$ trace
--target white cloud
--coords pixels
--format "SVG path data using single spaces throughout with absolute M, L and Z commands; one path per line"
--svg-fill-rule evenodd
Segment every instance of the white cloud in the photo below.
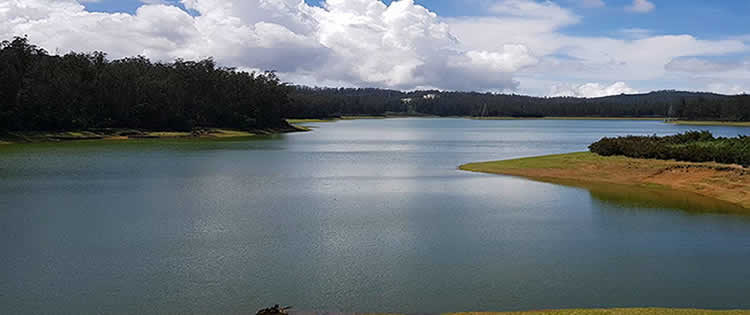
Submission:
M 545 20 L 549 23 L 559 26 L 573 24 L 578 22 L 581 19 L 571 11 L 563 8 L 551 1 L 542 2 L 538 2 L 531 0 L 503 0 L 497 2 L 490 7 L 490 12 L 494 13 L 498 16 L 506 18 L 517 18 L 532 20 Z
M 191 59 L 213 56 L 219 63 L 240 68 L 277 70 L 284 79 L 310 84 L 340 84 L 350 86 L 372 86 L 408 89 L 423 87 L 446 89 L 504 91 L 513 90 L 542 95 L 558 82 L 644 82 L 674 78 L 675 82 L 688 82 L 689 78 L 678 78 L 676 71 L 701 68 L 685 59 L 748 52 L 747 38 L 730 38 L 722 40 L 706 40 L 687 35 L 654 36 L 645 30 L 631 29 L 628 36 L 610 37 L 567 36 L 561 30 L 582 20 L 573 10 L 550 1 L 526 0 L 497 0 L 487 7 L 489 15 L 482 17 L 443 18 L 410 0 L 393 1 L 389 6 L 378 0 L 326 0 L 321 7 L 307 5 L 303 0 L 180 0 L 192 15 L 175 6 L 167 4 L 144 4 L 133 14 L 88 12 L 79 2 L 72 0 L 0 0 L 0 38 L 28 34 L 31 40 L 52 52 L 103 50 L 115 58 L 143 54 L 154 59 L 167 60 L 179 57 Z M 742 80 L 748 73 L 733 70 L 712 74 L 711 80 Z M 599 1 L 581 0 L 580 4 L 597 6 Z M 609 86 L 591 86 L 591 91 L 608 89 Z
M 598 8 L 606 6 L 603 0 L 579 0 L 579 5 L 586 8 Z
M 553 85 L 550 89 L 549 96 L 560 96 L 583 97 L 589 98 L 623 94 L 637 94 L 638 91 L 629 87 L 625 82 L 617 82 L 608 86 L 597 83 L 588 83 L 580 85 L 559 84 Z
M 11 0 L 0 3 L 0 36 L 7 38 L 16 35 L 28 34 L 32 41 L 54 52 L 104 50 L 116 58 L 141 54 L 158 59 L 215 57 L 221 63 L 235 66 L 277 70 L 292 77 L 308 77 L 323 82 L 349 82 L 355 85 L 403 88 L 430 86 L 445 89 L 513 89 L 517 85 L 511 73 L 536 62 L 536 58 L 522 45 L 510 44 L 489 50 L 468 50 L 450 31 L 449 27 L 434 13 L 410 0 L 393 1 L 389 6 L 378 0 L 327 0 L 322 7 L 310 6 L 299 0 L 181 0 L 185 7 L 198 13 L 195 17 L 174 6 L 159 4 L 145 4 L 132 15 L 87 12 L 78 2 L 71 0 Z M 516 1 L 521 11 L 537 8 L 526 6 L 522 1 Z M 546 3 L 538 8 L 549 8 L 552 13 L 557 7 Z
M 750 69 L 750 62 L 715 62 L 708 60 L 691 57 L 686 58 L 677 58 L 672 60 L 664 66 L 667 71 L 695 73 L 709 73 L 722 72 L 734 70 Z
M 707 86 L 708 91 L 721 94 L 732 95 L 746 94 L 750 93 L 750 88 L 741 86 L 737 84 L 719 83 L 712 83 Z
M 628 38 L 637 39 L 642 39 L 651 36 L 652 32 L 651 30 L 639 28 L 627 28 L 619 30 L 621 31 L 619 32 L 624 35 Z
M 633 0 L 633 3 L 630 5 L 625 7 L 626 10 L 630 12 L 642 13 L 646 13 L 651 11 L 655 9 L 655 5 L 647 0 Z

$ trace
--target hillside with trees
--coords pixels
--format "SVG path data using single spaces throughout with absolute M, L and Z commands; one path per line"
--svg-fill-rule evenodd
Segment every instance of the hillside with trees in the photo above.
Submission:
M 541 97 L 488 93 L 465 92 L 417 91 L 408 92 L 373 88 L 317 88 L 286 85 L 273 72 L 249 73 L 219 66 L 211 59 L 192 61 L 154 62 L 143 56 L 111 60 L 102 52 L 53 55 L 30 43 L 27 38 L 18 37 L 0 44 L 0 132 L 77 130 L 101 128 L 128 128 L 154 130 L 189 130 L 199 127 L 235 128 L 248 130 L 283 128 L 289 127 L 284 118 L 327 118 L 348 115 L 386 115 L 391 114 L 488 117 L 493 116 L 526 117 L 560 116 L 619 117 L 665 117 L 694 120 L 750 121 L 750 95 L 730 96 L 707 93 L 664 91 L 635 95 L 620 95 L 597 98 Z
M 61 56 L 51 55 L 44 50 L 29 43 L 26 37 L 0 42 L 0 131 L 55 130 L 75 130 L 91 128 L 133 128 L 157 130 L 190 130 L 195 127 L 216 127 L 246 129 L 282 128 L 286 123 L 281 116 L 288 101 L 289 86 L 281 82 L 275 74 L 270 72 L 260 74 L 243 72 L 230 68 L 218 67 L 212 59 L 196 61 L 177 60 L 170 63 L 153 62 L 143 56 L 109 61 L 104 53 L 70 53 Z
M 728 96 L 710 93 L 703 93 L 672 91 L 659 91 L 646 94 L 609 96 L 597 98 L 551 97 L 535 97 L 516 95 L 487 93 L 424 91 L 404 92 L 381 89 L 348 89 L 298 87 L 291 92 L 288 117 L 301 118 L 320 118 L 347 115 L 384 115 L 390 113 L 417 113 L 441 116 L 463 116 L 486 117 L 498 116 L 511 117 L 538 117 L 549 116 L 572 117 L 578 116 L 595 117 L 647 117 L 674 118 L 694 120 L 750 121 L 750 95 Z

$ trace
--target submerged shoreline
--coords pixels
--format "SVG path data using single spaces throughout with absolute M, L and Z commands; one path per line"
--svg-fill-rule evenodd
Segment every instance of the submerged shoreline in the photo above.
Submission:
M 699 163 L 638 159 L 622 157 L 604 157 L 588 152 L 572 153 L 510 160 L 464 164 L 459 167 L 459 170 L 524 177 L 529 179 L 572 186 L 589 186 L 593 184 L 614 184 L 661 190 L 673 190 L 692 193 L 737 205 L 750 212 L 750 171 L 739 166 L 714 163 Z

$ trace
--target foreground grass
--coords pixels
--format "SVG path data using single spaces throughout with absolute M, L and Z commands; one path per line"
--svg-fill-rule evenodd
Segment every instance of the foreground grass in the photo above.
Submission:
M 653 189 L 670 189 L 692 193 L 728 202 L 750 210 L 750 171 L 738 166 L 713 163 L 697 163 L 626 158 L 621 156 L 605 157 L 588 152 L 574 153 L 501 161 L 465 164 L 459 167 L 461 170 L 526 177 L 534 180 L 578 186 L 584 186 L 594 184 L 611 184 L 635 186 Z
M 668 315 L 750 315 L 750 311 L 742 310 L 731 310 L 721 311 L 690 309 L 677 309 L 655 308 L 631 308 L 629 309 L 580 309 L 558 310 L 535 311 L 519 312 L 485 312 L 444 314 L 447 315 L 659 315 L 663 314 Z
M 707 126 L 721 126 L 742 127 L 750 127 L 750 122 L 738 122 L 716 121 L 692 121 L 677 120 L 673 121 L 669 121 L 669 123 L 679 125 Z

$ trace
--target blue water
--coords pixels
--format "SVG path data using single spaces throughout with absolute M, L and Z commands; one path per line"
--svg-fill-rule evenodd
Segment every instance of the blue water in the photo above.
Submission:
M 717 308 L 750 308 L 750 216 L 701 212 L 723 206 L 687 197 L 676 203 L 655 197 L 643 202 L 620 190 L 600 191 L 535 182 L 518 178 L 461 172 L 455 168 L 463 163 L 587 150 L 587 145 L 601 137 L 632 134 L 669 134 L 704 128 L 724 137 L 750 133 L 750 128 L 674 126 L 656 121 L 478 121 L 462 119 L 388 119 L 313 124 L 314 132 L 224 141 L 184 140 L 155 140 L 0 146 L 0 313 L 65 313 L 74 314 L 117 313 L 251 313 L 270 304 L 292 304 L 299 310 L 427 313 L 431 312 L 646 306 Z

